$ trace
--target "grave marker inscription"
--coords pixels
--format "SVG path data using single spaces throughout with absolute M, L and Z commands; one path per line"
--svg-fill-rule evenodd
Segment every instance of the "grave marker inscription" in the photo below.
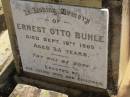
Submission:
M 20 53 L 23 69 L 23 71 L 38 74 L 52 78 L 73 82 L 79 84 L 88 85 L 100 88 L 107 89 L 107 83 L 108 61 L 108 20 L 109 14 L 107 9 L 95 9 L 91 8 L 79 7 L 63 5 L 34 2 L 16 0 L 10 0 L 11 7 L 14 23 Z

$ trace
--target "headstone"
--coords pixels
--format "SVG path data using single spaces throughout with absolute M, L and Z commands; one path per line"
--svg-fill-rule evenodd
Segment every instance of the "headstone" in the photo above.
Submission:
M 121 1 L 117 1 L 107 0 L 102 2 L 102 8 L 95 8 L 95 6 L 92 8 L 84 6 L 84 1 L 80 1 L 76 0 L 74 1 L 80 3 L 64 3 L 68 1 L 65 0 L 65 2 L 58 0 L 40 0 L 7 0 L 3 0 L 4 9 L 5 11 L 6 19 L 10 33 L 9 34 L 13 50 L 13 53 L 15 57 L 16 67 L 18 75 L 14 76 L 17 81 L 37 86 L 43 88 L 49 89 L 69 94 L 73 94 L 78 95 L 79 92 L 72 92 L 73 91 L 85 91 L 90 90 L 98 92 L 116 93 L 118 88 L 119 74 L 119 70 L 122 70 L 119 65 L 120 50 L 121 28 L 121 16 L 122 12 L 118 9 L 121 8 Z M 73 90 L 71 92 L 69 90 Z
M 11 5 L 14 22 L 16 34 L 22 62 L 23 70 L 27 72 L 38 74 L 58 79 L 63 80 L 74 82 L 80 84 L 93 86 L 105 89 L 107 88 L 107 76 L 108 42 L 108 16 L 109 18 L 108 10 L 104 9 L 96 9 L 79 7 L 75 7 L 63 5 L 50 4 L 44 3 L 37 3 L 24 1 L 12 0 Z

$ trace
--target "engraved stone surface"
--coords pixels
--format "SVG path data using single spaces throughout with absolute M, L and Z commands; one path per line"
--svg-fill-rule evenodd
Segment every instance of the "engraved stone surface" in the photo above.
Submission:
M 59 79 L 72 82 L 79 84 L 88 85 L 105 89 L 107 88 L 108 56 L 108 20 L 109 14 L 107 9 L 97 9 L 81 7 L 63 5 L 33 2 L 16 0 L 11 0 L 11 6 L 14 22 L 19 49 L 22 62 L 23 69 L 24 71 Z

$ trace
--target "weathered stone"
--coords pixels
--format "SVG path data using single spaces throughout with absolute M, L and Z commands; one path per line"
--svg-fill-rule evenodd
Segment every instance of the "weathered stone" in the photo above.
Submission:
M 5 63 L 9 63 L 9 64 L 13 61 L 13 57 L 10 43 L 8 33 L 9 32 L 7 30 L 3 32 L 0 36 L 0 71 L 7 65 L 9 65 Z
M 15 72 L 13 60 L 13 56 L 10 43 L 7 29 L 6 31 L 3 31 L 0 35 L 0 96 L 5 96 L 6 94 L 6 96 L 10 94 L 10 93 L 14 87 L 16 83 L 14 81 L 13 76 L 14 70 Z
M 57 3 L 69 5 L 75 5 L 79 6 L 90 7 L 101 8 L 102 6 L 102 0 L 33 0 L 31 1 L 35 1 L 39 2 L 38 1 L 40 2 L 44 2 Z
M 41 83 L 44 82 L 51 83 L 62 86 L 67 87 L 66 90 L 67 88 L 66 92 L 64 89 L 60 88 L 53 89 L 53 90 L 62 92 L 66 93 L 71 89 L 75 89 L 85 91 L 89 90 L 101 92 L 105 93 L 108 92 L 114 94 L 112 93 L 116 93 L 119 86 L 118 82 L 119 80 L 119 71 L 121 68 L 120 69 L 119 64 L 120 58 L 119 60 L 120 54 L 120 49 L 121 33 L 121 29 L 122 23 L 121 25 L 122 8 L 122 4 L 121 0 L 103 0 L 102 7 L 104 8 L 108 8 L 109 10 L 110 15 L 109 26 L 109 36 L 108 41 L 109 39 L 108 58 L 108 73 L 107 78 L 108 76 L 108 82 L 107 89 L 104 90 L 97 88 L 89 86 L 82 85 L 76 84 L 66 81 L 54 79 L 49 77 L 43 76 L 36 74 L 32 73 L 28 73 L 24 71 L 23 72 L 23 67 L 21 61 L 20 53 L 19 51 L 17 39 L 13 22 L 10 4 L 9 1 L 11 0 L 3 0 L 4 9 L 5 11 L 6 19 L 8 26 L 11 42 L 13 50 L 13 53 L 16 61 L 16 65 L 17 71 L 19 75 L 17 77 L 17 81 L 19 78 L 19 82 L 23 81 L 23 82 L 40 87 L 46 87 L 48 90 L 49 86 L 52 88 L 50 84 L 48 85 Z M 70 4 L 71 5 L 76 5 L 81 4 L 80 6 L 84 5 L 84 3 L 77 3 L 73 4 L 73 2 L 64 1 L 67 2 L 67 6 L 69 2 Z M 53 1 L 49 1 L 47 2 L 56 3 L 60 4 L 59 3 L 61 2 L 57 0 Z M 32 36 L 30 37 L 37 40 L 40 38 Z M 42 58 L 43 56 L 36 55 L 38 56 L 36 57 L 40 57 Z M 40 0 L 32 0 L 34 1 L 38 1 Z M 27 68 L 31 70 L 33 68 Z M 46 47 L 47 50 L 49 48 L 47 47 Z M 41 48 L 38 46 L 37 46 L 37 47 Z M 69 91 L 68 95 L 70 93 Z M 75 1 L 78 2 L 77 0 Z M 45 47 L 43 47 L 44 48 L 45 50 Z M 61 89 L 62 91 L 59 90 Z M 39 1 L 41 2 L 41 0 Z M 19 7 L 18 5 L 17 7 Z M 36 31 L 35 29 L 34 31 Z M 60 51 L 59 49 L 58 51 Z M 54 60 L 53 58 L 52 60 Z M 99 61 L 101 61 L 100 59 Z M 73 46 L 73 43 L 72 44 Z
M 15 88 L 13 92 L 11 93 L 9 97 L 69 97 L 67 95 L 59 93 L 52 91 L 45 90 L 41 89 L 31 86 L 23 84 L 18 84 Z

